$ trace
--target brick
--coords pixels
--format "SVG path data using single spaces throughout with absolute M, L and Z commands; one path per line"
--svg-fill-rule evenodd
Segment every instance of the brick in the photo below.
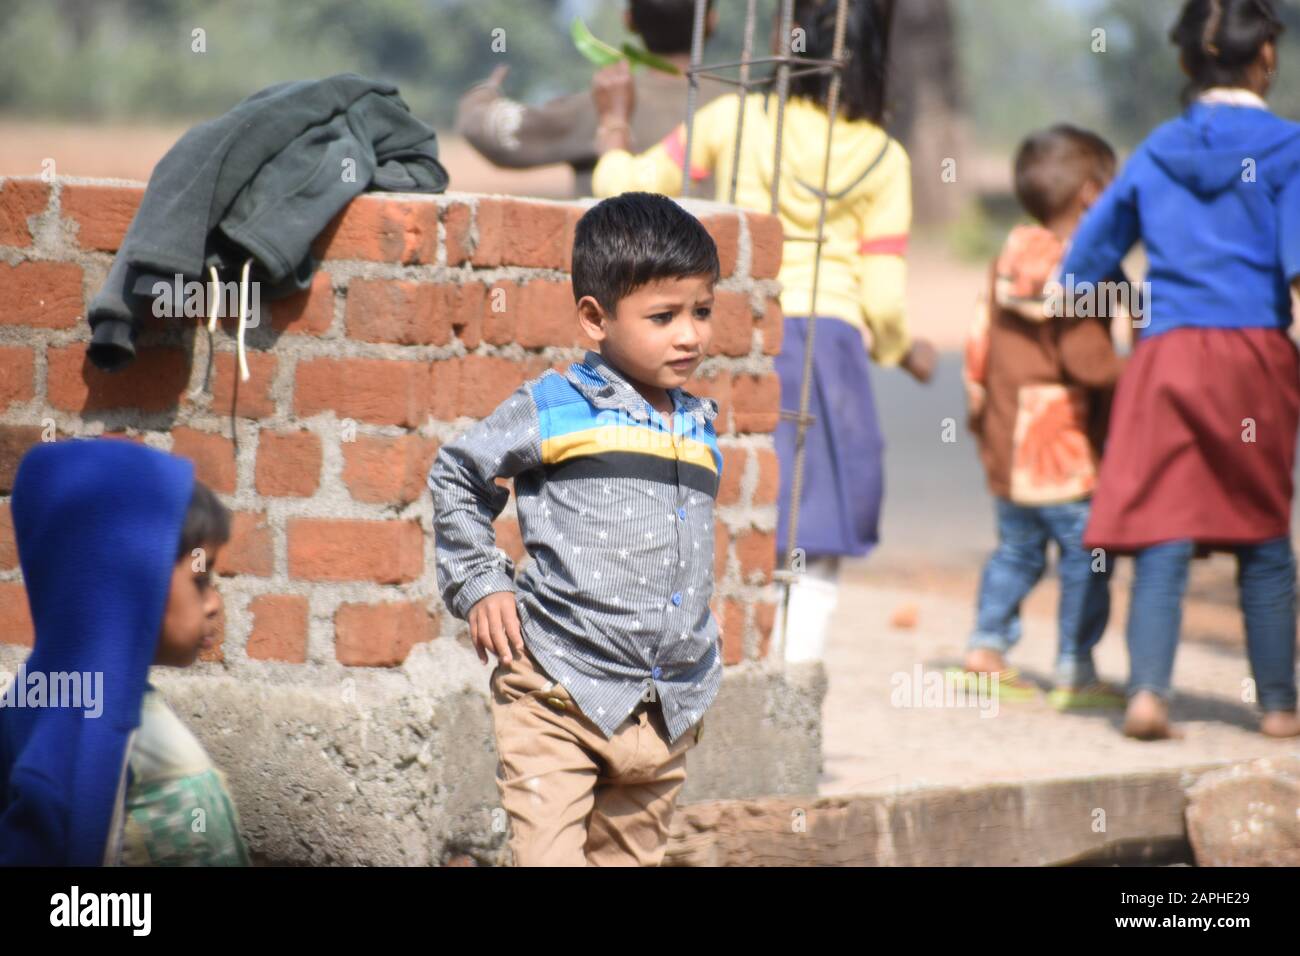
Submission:
M 331 276 L 323 270 L 318 270 L 313 277 L 311 287 L 307 290 L 270 303 L 271 325 L 278 332 L 290 334 L 322 335 L 328 331 L 332 324 L 334 311 L 334 294 Z
M 734 427 L 737 432 L 773 432 L 778 422 L 780 402 L 780 389 L 779 380 L 775 373 L 761 375 L 735 374 L 732 379 L 731 389 L 734 406 Z
M 450 341 L 451 329 L 450 312 L 458 295 L 453 287 L 431 283 L 381 279 L 353 279 L 348 288 L 346 307 L 347 334 L 351 338 L 366 341 L 421 345 L 444 345 Z
M 447 288 L 448 293 L 449 316 L 452 328 L 456 336 L 469 351 L 477 348 L 481 344 L 486 303 L 486 286 L 480 282 L 472 282 L 459 286 L 451 286 Z
M 319 484 L 322 461 L 322 451 L 319 437 L 310 431 L 276 432 L 263 430 L 259 434 L 255 471 L 255 486 L 258 494 L 274 496 L 307 497 L 315 494 Z
M 0 582 L 0 643 L 13 644 L 28 647 L 34 646 L 34 628 L 24 586 L 19 582 Z
M 736 536 L 736 551 L 742 577 L 747 583 L 757 583 L 761 584 L 770 582 L 775 564 L 775 533 L 750 530 Z
M 500 345 L 508 344 L 514 341 L 519 298 L 519 286 L 512 281 L 503 280 L 495 283 L 485 291 L 483 318 L 483 337 L 489 344 Z
M 211 407 L 214 412 L 229 415 L 233 409 L 235 416 L 251 419 L 270 417 L 275 414 L 275 403 L 270 391 L 278 366 L 278 359 L 275 355 L 250 350 L 245 354 L 250 376 L 248 381 L 239 381 L 237 354 L 229 352 L 218 352 L 215 357 Z
M 741 486 L 748 457 L 747 451 L 743 448 L 722 447 L 721 451 L 722 455 L 722 473 L 717 496 L 717 505 L 722 506 L 740 503 Z
M 473 418 L 483 418 L 490 414 L 498 405 L 526 380 L 528 374 L 524 365 L 512 360 L 494 356 L 470 355 L 461 359 L 456 406 L 456 416 L 467 416 Z
M 731 537 L 729 530 L 720 522 L 715 522 L 715 542 L 714 583 L 716 587 L 726 576 Z
M 303 418 L 325 411 L 334 411 L 339 418 L 349 418 L 372 423 L 417 427 L 425 421 L 431 402 L 431 363 L 380 359 L 347 358 L 298 361 L 293 399 L 295 414 Z
M 454 202 L 443 207 L 441 218 L 445 235 L 446 264 L 451 267 L 463 264 L 469 257 L 470 233 L 473 216 L 473 208 L 468 203 Z
M 759 324 L 762 340 L 762 350 L 765 355 L 776 355 L 780 352 L 783 339 L 784 319 L 783 313 L 778 298 L 769 297 L 765 301 L 765 310 Z
M 739 220 L 737 214 L 722 214 L 702 217 L 701 222 L 714 240 L 717 247 L 720 265 L 720 276 L 725 278 L 734 274 L 739 244 Z
M 723 606 L 721 622 L 724 665 L 738 664 L 744 660 L 744 627 L 745 609 L 741 603 L 733 599 L 727 599 L 722 602 Z
M 304 663 L 307 657 L 308 615 L 308 602 L 305 597 L 294 595 L 261 595 L 250 600 L 249 609 L 253 617 L 253 623 L 246 647 L 247 656 L 252 659 Z
M 432 361 L 428 367 L 430 378 L 429 414 L 436 420 L 449 421 L 457 418 L 460 395 L 461 367 L 462 360 L 458 357 Z
M 236 511 L 232 516 L 230 541 L 219 550 L 213 568 L 219 576 L 246 575 L 269 577 L 273 570 L 273 555 L 271 530 L 265 513 Z
M 773 215 L 749 212 L 745 213 L 751 240 L 751 253 L 750 276 L 757 279 L 774 278 L 778 275 L 782 261 L 784 237 L 783 228 L 779 218 Z
M 350 666 L 395 667 L 404 662 L 414 644 L 432 640 L 437 636 L 436 621 L 422 604 L 406 602 L 382 604 L 342 604 L 335 615 L 335 649 L 337 660 Z
M 288 555 L 289 573 L 294 578 L 317 581 L 370 581 L 383 584 L 407 583 L 420 576 L 423 570 L 423 536 L 419 524 L 413 521 L 382 521 L 293 518 L 288 522 Z
M 10 506 L 8 502 L 0 504 L 0 570 L 10 570 L 18 568 L 19 564 Z
M 718 413 L 713 423 L 715 432 L 719 435 L 733 432 L 732 397 L 732 379 L 730 373 L 720 372 L 707 379 L 698 377 L 689 382 L 686 387 L 689 392 L 699 397 L 713 398 L 718 404 Z
M 9 494 L 12 490 L 14 477 L 21 460 L 29 448 L 42 440 L 44 430 L 38 426 L 0 425 L 0 494 Z
M 342 478 L 352 497 L 361 502 L 404 505 L 416 500 L 426 493 L 426 477 L 439 448 L 438 440 L 414 434 L 397 437 L 358 435 L 355 440 L 339 443 L 344 457 Z
M 214 491 L 224 494 L 234 494 L 236 484 L 236 460 L 233 442 L 225 437 L 182 426 L 172 429 L 173 445 L 172 454 L 190 459 L 195 464 L 195 477 Z
M 35 361 L 33 349 L 24 347 L 0 347 L 0 412 L 5 411 L 10 405 L 30 400 L 35 394 Z
M 476 214 L 478 244 L 471 257 L 471 262 L 478 267 L 505 265 L 568 271 L 577 210 L 560 205 L 505 199 L 479 199 Z
M 0 245 L 20 247 L 32 246 L 32 237 L 27 218 L 39 215 L 44 212 L 48 205 L 50 190 L 49 184 L 36 180 L 0 179 Z
M 313 247 L 314 254 L 323 259 L 355 259 L 396 263 L 407 265 L 436 263 L 438 236 L 438 204 L 431 200 L 401 200 L 388 196 L 369 194 L 358 196 L 323 230 Z
M 773 448 L 761 448 L 756 450 L 756 457 L 758 464 L 758 481 L 753 496 L 752 504 L 757 506 L 776 504 L 778 500 L 780 476 L 780 468 L 778 456 Z
M 747 355 L 751 348 L 754 321 L 747 294 L 723 290 L 715 293 L 715 302 L 710 323 L 712 330 L 711 341 L 706 354 L 711 355 L 721 354 L 736 357 Z
M 74 264 L 54 262 L 21 262 L 15 265 L 0 264 L 0 300 L 5 304 L 0 316 L 0 324 L 46 328 L 71 328 L 79 323 L 83 315 L 82 268 Z
M 78 223 L 78 243 L 81 248 L 102 251 L 117 251 L 144 195 L 144 189 L 136 187 L 84 185 L 65 183 L 61 192 L 60 203 L 62 215 Z
M 516 299 L 518 309 L 515 324 L 515 341 L 524 348 L 569 347 L 577 341 L 578 323 L 571 283 L 535 280 L 520 287 Z
M 175 348 L 151 347 L 140 348 L 133 362 L 117 372 L 106 372 L 92 365 L 86 357 L 85 343 L 61 348 L 50 347 L 47 351 L 48 371 L 47 388 L 48 402 L 55 408 L 72 411 L 88 411 L 135 408 L 148 413 L 177 408 L 188 383 L 191 364 L 191 354 Z

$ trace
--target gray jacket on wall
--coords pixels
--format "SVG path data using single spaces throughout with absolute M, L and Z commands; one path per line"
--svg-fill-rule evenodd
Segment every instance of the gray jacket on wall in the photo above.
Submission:
M 99 368 L 116 369 L 134 359 L 137 318 L 153 309 L 155 283 L 171 284 L 176 273 L 188 280 L 205 281 L 211 267 L 228 274 L 252 257 L 250 278 L 261 283 L 260 296 L 271 300 L 309 288 L 317 263 L 310 250 L 316 236 L 346 204 L 366 189 L 442 193 L 450 179 L 438 159 L 435 130 L 412 115 L 395 87 L 354 74 L 341 74 L 324 79 L 277 84 L 255 93 L 223 115 L 189 129 L 158 163 L 101 291 L 92 300 L 88 316 L 93 332 L 88 356 Z M 174 316 L 183 314 L 183 302 L 172 302 Z

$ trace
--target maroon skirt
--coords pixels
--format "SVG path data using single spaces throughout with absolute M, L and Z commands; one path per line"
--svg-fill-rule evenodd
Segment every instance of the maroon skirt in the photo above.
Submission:
M 1300 352 L 1286 332 L 1275 328 L 1179 328 L 1139 341 L 1117 387 L 1108 436 L 1084 541 L 1086 547 L 1125 553 L 1171 540 L 1192 539 L 1203 552 L 1289 536 L 1297 430 L 1300 425 Z

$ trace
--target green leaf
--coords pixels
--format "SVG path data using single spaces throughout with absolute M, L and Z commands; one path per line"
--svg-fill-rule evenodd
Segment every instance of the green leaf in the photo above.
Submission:
M 590 61 L 597 66 L 603 67 L 615 63 L 624 58 L 624 53 L 596 38 L 589 30 L 581 18 L 575 18 L 571 27 L 571 37 L 577 50 Z
M 655 70 L 673 75 L 681 75 L 681 71 L 672 63 L 646 50 L 634 46 L 626 41 L 622 47 L 622 52 L 632 64 L 639 63 Z

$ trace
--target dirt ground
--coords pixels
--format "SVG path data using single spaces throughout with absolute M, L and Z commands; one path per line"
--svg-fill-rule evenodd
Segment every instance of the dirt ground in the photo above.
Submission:
M 880 791 L 921 786 L 1051 778 L 1186 766 L 1300 752 L 1300 741 L 1275 741 L 1256 733 L 1256 709 L 1242 700 L 1243 681 L 1249 677 L 1229 558 L 1215 558 L 1194 567 L 1174 677 L 1173 718 L 1185 733 L 1183 740 L 1142 743 L 1122 737 L 1118 712 L 1060 715 L 1043 700 L 1025 703 L 1000 701 L 982 714 L 978 706 L 907 707 L 899 689 L 913 686 L 918 663 L 924 674 L 960 660 L 973 619 L 979 567 L 922 570 L 863 561 L 847 568 L 826 654 L 829 691 L 824 710 L 824 768 L 820 790 L 823 795 Z M 1024 607 L 1024 637 L 1010 658 L 1028 678 L 1049 688 L 1055 647 L 1055 580 L 1045 580 Z M 1122 683 L 1128 674 L 1123 625 L 1127 614 L 1128 573 L 1121 565 L 1114 584 L 1111 624 L 1095 655 L 1103 678 Z M 916 625 L 909 628 L 892 627 L 891 619 L 899 612 L 915 611 Z

